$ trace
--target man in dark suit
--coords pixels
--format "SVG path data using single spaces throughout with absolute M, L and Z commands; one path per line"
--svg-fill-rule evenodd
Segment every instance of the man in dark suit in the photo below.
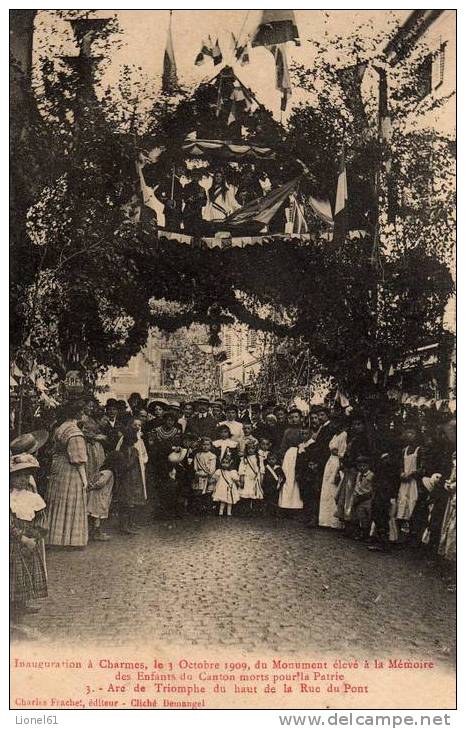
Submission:
M 217 421 L 209 412 L 210 403 L 208 398 L 204 397 L 200 397 L 195 402 L 196 411 L 190 420 L 189 428 L 190 432 L 198 438 L 205 437 L 214 438 L 217 427 Z
M 318 525 L 320 498 L 324 469 L 329 456 L 329 443 L 335 432 L 334 428 L 326 408 L 322 406 L 316 410 L 320 425 L 317 434 L 299 447 L 296 465 L 296 476 L 300 490 L 301 497 L 304 505 L 304 518 L 307 526 L 313 527 Z
M 245 393 L 239 395 L 237 404 L 238 410 L 238 418 L 237 418 L 239 422 L 251 422 L 249 400 L 249 396 Z
M 105 414 L 101 420 L 100 423 L 102 434 L 106 436 L 106 440 L 103 442 L 103 446 L 106 453 L 108 453 L 115 450 L 117 444 L 125 428 L 125 423 L 120 414 L 117 400 L 113 398 L 108 398 L 105 408 Z

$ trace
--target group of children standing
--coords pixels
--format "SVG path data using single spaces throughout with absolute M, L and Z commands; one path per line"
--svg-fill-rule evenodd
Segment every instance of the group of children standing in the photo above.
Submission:
M 233 438 L 230 429 L 227 425 L 221 425 L 218 430 L 218 437 L 213 439 L 207 436 L 197 439 L 187 432 L 183 437 L 182 447 L 174 446 L 168 457 L 173 466 L 169 475 L 173 482 L 172 487 L 178 494 L 178 504 L 195 514 L 208 513 L 215 509 L 219 516 L 231 516 L 234 507 L 242 513 L 257 513 L 259 504 L 264 502 L 269 513 L 276 507 L 284 478 L 277 454 L 272 452 L 270 440 L 266 438 L 257 439 L 246 435 L 239 440 Z

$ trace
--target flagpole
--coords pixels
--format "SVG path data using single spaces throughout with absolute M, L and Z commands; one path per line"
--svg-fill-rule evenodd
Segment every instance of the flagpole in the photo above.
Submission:
M 243 21 L 241 28 L 237 37 L 237 42 L 235 46 L 235 51 L 238 46 L 244 29 L 250 12 L 250 10 L 248 10 Z
M 172 173 L 171 192 L 171 197 L 172 203 L 174 200 L 174 190 L 175 172 L 175 165 L 173 165 L 172 169 Z

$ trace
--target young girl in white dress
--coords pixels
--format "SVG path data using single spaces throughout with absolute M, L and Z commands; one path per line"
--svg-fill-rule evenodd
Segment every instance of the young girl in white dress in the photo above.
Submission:
M 422 475 L 421 450 L 419 443 L 419 434 L 417 428 L 413 426 L 409 426 L 405 430 L 404 436 L 405 444 L 402 455 L 401 481 L 398 495 L 396 517 L 400 524 L 402 533 L 407 534 L 410 528 L 410 522 L 418 497 L 418 479 Z
M 340 460 L 345 455 L 347 443 L 347 433 L 342 426 L 339 431 L 331 439 L 329 445 L 330 454 L 325 466 L 322 481 L 319 512 L 319 526 L 339 529 L 343 526 L 341 521 L 335 515 L 336 507 L 336 494 L 339 481 L 340 465 Z
M 232 506 L 238 502 L 240 498 L 238 488 L 240 482 L 240 478 L 236 469 L 235 469 L 233 457 L 229 452 L 226 452 L 221 461 L 220 466 L 214 473 L 215 483 L 214 490 L 212 496 L 213 502 L 219 502 L 219 516 L 223 516 L 226 507 L 227 516 L 232 516 Z
M 245 453 L 241 459 L 238 471 L 241 483 L 240 490 L 240 498 L 243 500 L 249 500 L 251 509 L 253 508 L 253 502 L 258 501 L 263 499 L 263 493 L 261 484 L 264 472 L 264 467 L 258 456 L 256 442 L 252 441 L 247 441 L 245 445 Z
M 201 445 L 200 450 L 195 453 L 193 460 L 193 467 L 194 473 L 193 490 L 202 495 L 212 492 L 214 484 L 214 474 L 217 469 L 217 460 L 215 454 L 211 451 L 212 443 L 211 438 L 205 437 L 201 439 Z
M 230 429 L 225 423 L 218 426 L 218 438 L 212 442 L 212 446 L 213 446 L 217 455 L 217 463 L 219 464 L 228 453 L 236 461 L 238 452 L 238 442 L 232 438 Z

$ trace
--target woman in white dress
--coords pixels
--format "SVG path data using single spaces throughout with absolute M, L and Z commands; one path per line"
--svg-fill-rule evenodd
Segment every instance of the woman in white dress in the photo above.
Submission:
M 329 445 L 330 455 L 326 463 L 323 475 L 319 511 L 319 526 L 339 529 L 343 526 L 340 520 L 335 515 L 336 507 L 336 496 L 339 479 L 340 464 L 340 460 L 345 455 L 347 443 L 347 433 L 342 424 L 338 432 L 331 438 Z
M 288 448 L 285 454 L 282 465 L 282 469 L 285 476 L 285 481 L 279 495 L 278 506 L 283 509 L 291 509 L 298 510 L 303 509 L 303 502 L 301 498 L 298 484 L 296 478 L 296 462 L 298 451 L 298 445 Z

